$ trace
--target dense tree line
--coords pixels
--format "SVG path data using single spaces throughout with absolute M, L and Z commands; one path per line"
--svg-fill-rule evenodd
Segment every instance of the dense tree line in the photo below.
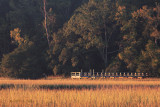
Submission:
M 146 72 L 153 76 L 160 76 L 160 7 L 159 0 L 46 0 L 45 9 L 43 0 L 0 0 L 0 76 L 7 76 L 17 78 L 39 78 L 48 75 L 69 75 L 71 71 L 79 71 L 83 69 L 88 72 L 90 68 L 100 72 L 103 68 L 107 72 Z M 47 33 L 50 35 L 47 39 Z

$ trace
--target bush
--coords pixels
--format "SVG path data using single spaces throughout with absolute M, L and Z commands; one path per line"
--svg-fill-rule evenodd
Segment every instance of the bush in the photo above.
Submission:
M 1 67 L 1 72 L 3 76 L 5 76 L 17 78 L 23 78 L 27 79 L 29 78 L 34 79 L 42 77 L 44 72 L 46 71 L 46 65 L 43 54 L 42 54 L 41 50 L 40 50 L 36 47 L 35 46 L 33 42 L 29 42 L 22 45 L 17 48 L 12 52 L 3 56 Z

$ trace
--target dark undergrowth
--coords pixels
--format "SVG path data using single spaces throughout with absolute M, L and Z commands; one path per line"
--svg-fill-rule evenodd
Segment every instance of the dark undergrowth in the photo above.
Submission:
M 56 89 L 61 90 L 66 89 L 71 90 L 75 90 L 73 89 L 79 90 L 86 89 L 90 90 L 101 89 L 110 89 L 114 88 L 113 89 L 117 88 L 118 89 L 129 89 L 144 88 L 160 88 L 160 85 L 32 85 L 16 84 L 0 84 L 0 90 L 5 89 L 38 89 L 53 90 L 58 90 Z

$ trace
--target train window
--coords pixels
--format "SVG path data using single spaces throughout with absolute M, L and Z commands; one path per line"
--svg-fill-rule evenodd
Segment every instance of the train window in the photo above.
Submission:
M 81 76 L 79 74 L 81 73 L 76 73 L 76 76 Z
M 75 73 L 71 73 L 72 76 L 75 76 Z

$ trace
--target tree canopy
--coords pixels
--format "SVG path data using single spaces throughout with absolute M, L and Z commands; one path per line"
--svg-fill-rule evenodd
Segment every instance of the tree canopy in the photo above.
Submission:
M 1 0 L 0 3 L 0 75 L 18 78 L 31 78 L 33 79 L 40 78 L 47 75 L 68 75 L 73 71 L 79 71 L 82 69 L 89 72 L 89 69 L 94 69 L 99 72 L 103 70 L 106 72 L 144 72 L 148 73 L 152 76 L 160 76 L 160 4 L 160 0 L 46 0 L 45 7 L 44 6 L 44 0 Z

